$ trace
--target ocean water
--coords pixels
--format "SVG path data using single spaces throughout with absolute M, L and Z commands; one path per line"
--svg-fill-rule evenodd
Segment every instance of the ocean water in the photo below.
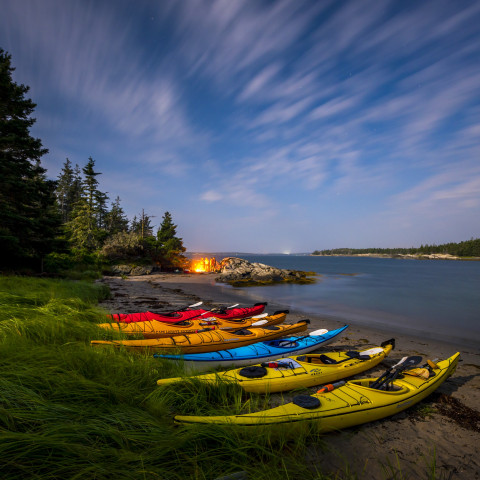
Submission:
M 289 284 L 246 288 L 247 292 L 256 299 L 275 302 L 306 313 L 317 313 L 330 316 L 351 324 L 369 326 L 393 332 L 406 333 L 466 345 L 480 350 L 480 262 L 473 261 L 420 260 L 358 257 L 325 257 L 302 255 L 263 255 L 241 254 L 237 256 L 252 262 L 258 262 L 277 267 L 318 272 L 318 282 L 310 285 L 299 285 Z M 222 256 L 217 256 L 217 260 L 221 260 Z

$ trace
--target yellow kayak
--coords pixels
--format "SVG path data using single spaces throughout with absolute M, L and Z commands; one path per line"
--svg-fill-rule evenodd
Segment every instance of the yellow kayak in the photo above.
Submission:
M 97 340 L 91 341 L 91 345 L 98 346 L 112 345 L 115 346 L 122 346 L 135 350 L 148 349 L 186 353 L 193 353 L 210 352 L 234 348 L 265 341 L 292 335 L 296 333 L 304 331 L 308 329 L 309 320 L 302 320 L 295 324 L 287 325 L 270 326 L 265 328 L 259 327 L 230 331 L 218 330 L 210 330 L 198 333 L 161 338 L 136 340 L 119 340 L 105 341 Z
M 212 317 L 200 319 L 191 319 L 176 323 L 168 323 L 155 320 L 139 322 L 123 323 L 105 323 L 98 325 L 102 328 L 131 335 L 134 334 L 141 334 L 146 339 L 168 337 L 178 335 L 197 333 L 200 330 L 229 330 L 245 328 L 253 326 L 267 326 L 280 324 L 285 321 L 288 310 L 275 312 L 273 315 L 262 314 L 255 317 L 240 319 L 223 319 Z
M 386 341 L 381 346 L 359 351 L 330 352 L 326 354 L 311 354 L 288 357 L 261 364 L 191 377 L 208 383 L 227 382 L 238 383 L 246 392 L 263 393 L 269 393 L 286 391 L 302 387 L 310 387 L 324 383 L 328 383 L 360 373 L 376 366 L 389 354 L 394 347 L 394 339 Z M 157 385 L 163 385 L 185 380 L 185 377 L 178 377 L 157 380 Z
M 455 371 L 460 354 L 458 352 L 451 357 L 436 363 L 430 362 L 422 368 L 418 368 L 402 371 L 399 363 L 377 379 L 371 378 L 350 381 L 336 388 L 329 387 L 321 390 L 325 392 L 312 395 L 297 395 L 291 403 L 264 411 L 249 414 L 225 416 L 175 416 L 175 422 L 186 424 L 220 424 L 250 426 L 265 426 L 288 425 L 289 429 L 302 425 L 313 426 L 317 432 L 325 432 L 337 430 L 373 421 L 398 413 L 418 403 L 433 392 Z

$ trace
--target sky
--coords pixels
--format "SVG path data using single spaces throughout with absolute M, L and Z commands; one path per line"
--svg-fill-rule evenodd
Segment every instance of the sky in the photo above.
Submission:
M 37 120 L 31 131 L 50 152 L 41 159 L 49 178 L 57 178 L 67 157 L 82 168 L 92 156 L 102 191 L 107 192 L 112 202 L 118 195 L 129 220 L 144 210 L 158 227 L 166 210 L 170 212 L 188 251 L 218 252 L 295 253 L 332 248 L 406 247 L 462 241 L 480 237 L 480 1 L 351 0 L 135 0 L 0 0 L 0 47 L 12 55 L 13 81 L 30 86 L 27 96 L 37 104 L 34 115 Z

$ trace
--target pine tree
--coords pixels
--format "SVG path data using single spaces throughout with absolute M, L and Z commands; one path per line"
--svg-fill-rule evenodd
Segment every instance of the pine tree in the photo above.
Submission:
M 72 168 L 70 160 L 67 158 L 64 164 L 61 172 L 59 176 L 56 191 L 56 195 L 59 208 L 61 214 L 62 222 L 65 223 L 69 221 L 71 212 L 73 209 L 73 204 L 72 197 L 74 181 L 74 172 Z
M 176 236 L 177 225 L 174 224 L 171 214 L 168 211 L 164 214 L 162 222 L 157 232 L 157 242 L 162 257 L 164 266 L 169 267 L 177 267 L 182 266 L 185 261 L 185 256 L 181 255 L 187 250 L 183 245 L 183 240 Z
M 54 247 L 54 239 L 58 231 L 60 220 L 55 209 L 54 182 L 46 180 L 46 170 L 40 166 L 40 158 L 49 151 L 42 146 L 41 140 L 31 137 L 30 128 L 36 121 L 31 116 L 36 106 L 31 100 L 24 98 L 30 87 L 13 82 L 12 75 L 11 56 L 0 48 L 0 222 L 0 246 L 2 265 L 16 266 L 28 262 L 37 261 Z
M 121 197 L 117 196 L 114 203 L 112 203 L 112 207 L 110 211 L 106 214 L 106 229 L 109 235 L 112 235 L 121 232 L 128 232 L 128 220 L 120 204 L 120 198 Z
M 97 188 L 99 183 L 96 177 L 102 173 L 93 171 L 95 166 L 95 162 L 90 156 L 87 163 L 87 164 L 82 170 L 85 178 L 83 182 L 84 192 L 85 197 L 88 204 L 91 209 L 95 211 L 96 203 L 96 198 L 99 192 Z
M 100 247 L 100 243 L 101 233 L 97 227 L 95 217 L 95 213 L 93 209 L 89 204 L 86 198 L 82 198 L 77 203 L 72 213 L 72 218 L 66 225 L 69 236 L 70 243 L 74 249 L 82 250 L 90 252 Z
M 153 235 L 153 227 L 151 223 L 152 216 L 146 215 L 143 209 L 138 221 L 135 215 L 131 225 L 131 230 L 137 233 L 144 239 Z
M 78 164 L 76 164 L 73 174 L 74 177 L 73 180 L 72 188 L 69 201 L 70 201 L 71 209 L 72 210 L 79 200 L 82 198 L 84 190 L 83 189 L 83 182 L 80 168 Z

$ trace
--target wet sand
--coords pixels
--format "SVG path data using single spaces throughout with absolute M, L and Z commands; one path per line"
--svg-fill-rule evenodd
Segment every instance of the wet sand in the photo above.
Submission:
M 354 471 L 357 479 L 385 479 L 392 478 L 413 479 L 434 478 L 457 479 L 480 479 L 480 350 L 452 344 L 421 338 L 351 324 L 343 337 L 321 350 L 369 348 L 391 338 L 396 339 L 396 348 L 379 367 L 368 372 L 366 376 L 376 376 L 405 355 L 421 355 L 426 359 L 443 359 L 458 351 L 462 356 L 456 372 L 432 395 L 415 407 L 386 419 L 324 436 L 322 445 L 311 444 L 308 461 L 324 473 L 331 472 L 342 478 Z M 215 274 L 158 274 L 124 279 L 117 277 L 106 277 L 101 281 L 110 287 L 113 297 L 101 304 L 108 313 L 129 313 L 145 311 L 168 311 L 201 301 L 205 307 L 239 303 L 244 307 L 263 300 L 249 297 L 248 288 L 232 288 L 214 282 Z M 344 325 L 344 321 L 331 317 L 307 314 L 290 309 L 287 323 L 307 318 L 311 321 L 309 331 L 321 328 L 332 329 Z M 271 313 L 277 310 L 289 309 L 287 305 L 269 303 L 265 311 Z

